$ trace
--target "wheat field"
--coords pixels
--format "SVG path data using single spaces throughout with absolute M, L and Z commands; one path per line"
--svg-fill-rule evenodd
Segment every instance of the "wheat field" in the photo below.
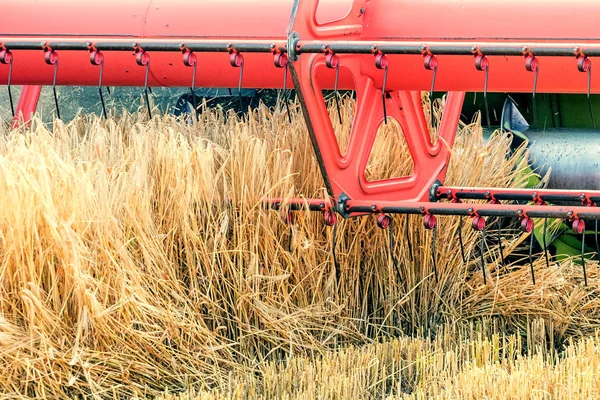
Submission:
M 306 399 L 395 398 L 596 398 L 600 395 L 599 344 L 600 303 L 597 265 L 588 265 L 590 287 L 583 287 L 581 268 L 569 259 L 546 266 L 541 254 L 535 254 L 536 284 L 532 284 L 528 262 L 518 254 L 529 236 L 508 228 L 502 235 L 504 254 L 517 260 L 504 266 L 491 236 L 485 254 L 488 283 L 484 285 L 480 268 L 479 234 L 455 217 L 439 217 L 436 251 L 438 282 L 432 267 L 432 237 L 419 216 L 394 216 L 395 245 L 391 250 L 389 232 L 379 229 L 371 217 L 338 221 L 335 243 L 337 267 L 332 255 L 333 229 L 324 225 L 320 213 L 298 212 L 289 226 L 280 212 L 263 208 L 262 197 L 327 196 L 300 111 L 294 107 L 291 125 L 283 111 L 261 107 L 242 118 L 207 109 L 195 123 L 157 114 L 150 121 L 143 112 L 102 119 L 82 115 L 67 124 L 57 120 L 49 126 L 36 119 L 29 125 L 12 130 L 7 122 L 0 127 L 0 392 L 3 398 L 85 398 L 108 399 L 162 397 L 166 399 L 259 398 Z M 510 135 L 497 131 L 485 142 L 479 120 L 460 127 L 446 184 L 469 186 L 523 187 L 529 178 L 524 147 L 512 153 Z M 396 123 L 382 126 L 366 173 L 371 179 L 409 174 L 412 165 Z M 354 103 L 344 101 L 342 125 L 334 121 L 341 143 L 347 140 Z M 455 234 L 460 226 L 469 262 L 463 263 Z M 438 118 L 443 108 L 443 100 L 435 108 Z

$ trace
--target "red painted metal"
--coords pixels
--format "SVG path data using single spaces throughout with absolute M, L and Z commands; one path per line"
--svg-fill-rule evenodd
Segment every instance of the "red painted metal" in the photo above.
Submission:
M 465 92 L 483 90 L 482 70 L 487 70 L 487 92 L 531 92 L 534 88 L 537 93 L 588 93 L 587 75 L 594 57 L 600 54 L 600 38 L 596 20 L 600 12 L 600 2 L 551 0 L 543 2 L 460 0 L 385 0 L 371 1 L 263 0 L 195 1 L 173 0 L 93 0 L 77 3 L 66 0 L 10 0 L 3 4 L 0 31 L 0 49 L 9 49 L 13 55 L 12 85 L 52 85 L 56 68 L 56 85 L 98 85 L 101 64 L 103 86 L 190 86 L 225 87 L 282 88 L 288 65 L 297 92 L 325 182 L 342 215 L 351 216 L 397 207 L 427 207 L 432 185 L 444 181 Z M 375 138 L 385 114 L 400 124 L 416 168 L 411 176 L 367 182 L 365 170 Z M 357 104 L 347 151 L 342 155 L 320 90 L 336 88 L 357 90 Z M 435 73 L 435 90 L 448 92 L 443 118 L 437 130 L 437 141 L 432 144 L 419 93 L 432 87 L 432 69 Z M 17 108 L 26 116 L 35 108 L 40 86 L 26 86 Z M 416 54 L 384 54 L 386 46 L 421 48 Z M 98 50 L 100 43 L 132 43 L 129 50 Z M 46 65 L 44 54 L 60 57 L 60 65 Z M 273 46 L 269 51 L 240 51 L 242 47 Z M 435 205 L 465 210 L 473 205 L 455 203 Z M 0 84 L 6 84 L 8 67 L 0 64 Z M 515 212 L 519 206 L 495 204 L 485 205 Z M 600 80 L 591 80 L 590 93 L 600 93 Z M 79 50 L 61 50 L 59 43 L 79 44 Z M 512 55 L 500 54 L 504 48 L 523 49 Z M 199 46 L 213 46 L 220 50 L 190 51 Z M 559 47 L 565 55 L 543 55 Z M 341 46 L 360 49 L 334 53 Z M 598 213 L 597 208 L 588 207 L 586 216 Z M 451 49 L 473 49 L 466 54 Z M 285 49 L 288 42 L 296 45 L 295 49 Z M 163 48 L 152 52 L 150 44 Z M 310 46 L 323 50 L 309 53 Z M 548 205 L 548 212 L 560 210 Z M 524 215 L 531 206 L 522 206 Z
M 35 112 L 36 110 L 38 101 L 41 93 L 42 87 L 41 85 L 26 85 L 22 87 L 21 92 L 17 106 L 15 110 L 15 118 L 13 121 L 13 127 L 17 127 L 21 121 L 28 121 Z

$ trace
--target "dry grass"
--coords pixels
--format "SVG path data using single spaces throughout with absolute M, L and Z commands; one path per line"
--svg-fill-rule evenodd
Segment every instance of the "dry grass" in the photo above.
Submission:
M 372 218 L 342 221 L 338 228 L 339 281 L 331 257 L 332 229 L 323 226 L 320 214 L 299 213 L 290 231 L 276 212 L 263 209 L 258 200 L 263 196 L 324 196 L 322 183 L 301 118 L 296 114 L 290 125 L 285 114 L 262 109 L 254 112 L 244 121 L 208 111 L 197 124 L 186 124 L 167 116 L 147 121 L 139 114 L 106 121 L 84 116 L 66 125 L 56 121 L 51 130 L 36 120 L 29 128 L 0 131 L 0 390 L 8 396 L 60 398 L 79 395 L 106 398 L 153 395 L 195 387 L 206 389 L 262 376 L 280 360 L 310 360 L 336 347 L 357 346 L 404 334 L 429 337 L 448 323 L 468 326 L 471 321 L 494 317 L 503 331 L 527 335 L 531 319 L 542 318 L 550 344 L 560 344 L 568 337 L 592 334 L 600 317 L 596 267 L 590 267 L 590 290 L 580 285 L 581 271 L 569 262 L 549 268 L 537 261 L 537 286 L 532 286 L 527 266 L 500 267 L 494 246 L 489 247 L 487 268 L 492 280 L 484 287 L 477 258 L 478 235 L 464 223 L 466 250 L 473 260 L 463 266 L 455 234 L 458 218 L 441 217 L 437 249 L 439 284 L 432 278 L 431 235 L 416 216 L 410 218 L 409 229 L 415 260 L 411 261 L 403 234 L 406 222 L 403 216 L 395 217 L 397 272 L 390 256 L 388 233 L 378 229 Z M 478 122 L 461 129 L 447 183 L 474 186 L 523 186 L 522 151 L 508 157 L 510 138 L 498 132 L 489 143 L 484 143 Z M 411 165 L 391 123 L 376 144 L 374 161 L 369 165 L 369 176 L 392 176 L 404 173 Z M 513 251 L 525 238 L 509 232 L 504 237 L 505 255 Z M 347 119 L 339 134 L 349 131 Z M 256 390 L 269 390 L 267 381 Z M 352 114 L 351 103 L 343 111 Z

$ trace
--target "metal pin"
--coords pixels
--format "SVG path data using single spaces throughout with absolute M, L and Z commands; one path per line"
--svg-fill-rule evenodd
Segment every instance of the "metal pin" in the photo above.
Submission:
M 535 285 L 535 277 L 533 261 L 532 255 L 533 243 L 534 233 L 533 235 L 534 223 L 533 219 L 528 217 L 524 217 L 521 221 L 520 226 L 520 230 L 525 233 L 530 233 L 529 250 L 529 261 L 533 284 Z
M 528 56 L 526 59 L 526 69 L 530 72 L 534 72 L 534 80 L 532 97 L 533 103 L 532 102 L 533 108 L 533 125 L 537 127 L 537 122 L 536 99 L 536 93 L 538 77 L 539 69 L 539 60 L 534 56 Z
M 341 109 L 339 101 L 338 85 L 339 75 L 340 61 L 338 56 L 334 53 L 329 53 L 326 57 L 326 66 L 331 69 L 335 69 L 334 95 L 340 126 L 343 122 L 341 113 Z
M 183 61 L 185 66 L 192 67 L 192 76 L 190 89 L 194 111 L 196 117 L 196 121 L 198 118 L 198 114 L 196 101 L 195 90 L 195 82 L 197 70 L 197 58 L 196 54 L 190 51 L 186 51 L 183 56 Z
M 400 277 L 400 273 L 397 260 L 394 254 L 394 233 L 393 235 L 394 228 L 393 219 L 390 215 L 382 214 L 377 218 L 377 224 L 380 229 L 389 229 L 389 239 L 390 253 L 394 267 L 399 278 Z
M 435 127 L 433 107 L 433 96 L 435 85 L 438 64 L 437 57 L 431 54 L 427 54 L 424 58 L 424 67 L 428 70 L 432 70 L 433 72 L 431 84 L 429 100 L 430 112 L 430 117 L 431 127 L 433 128 Z
M 543 237 L 543 241 L 544 251 L 546 266 L 548 268 L 550 267 L 549 263 L 549 259 L 547 245 L 547 241 L 546 237 L 547 231 L 547 218 L 544 218 Z
M 591 91 L 591 72 L 592 64 L 590 59 L 586 56 L 582 56 L 577 59 L 577 65 L 579 72 L 587 72 L 587 99 L 590 116 L 593 128 L 595 129 L 596 127 L 595 121 L 592 104 L 591 103 L 591 99 L 590 95 Z
M 433 230 L 432 235 L 431 251 L 434 274 L 436 283 L 439 283 L 439 278 L 437 270 L 436 246 L 437 232 L 437 220 L 435 216 L 431 214 L 426 214 L 423 221 L 425 228 L 429 230 Z
M 486 55 L 480 55 L 475 58 L 475 65 L 477 70 L 485 72 L 484 83 L 484 89 L 483 93 L 484 99 L 484 104 L 486 112 L 486 120 L 488 128 L 491 126 L 489 109 L 487 97 L 487 92 L 489 73 L 489 61 Z
M 140 50 L 136 53 L 136 61 L 138 65 L 146 67 L 145 74 L 144 87 L 144 91 L 145 99 L 149 116 L 149 119 L 153 119 L 152 118 L 151 108 L 149 98 L 148 81 L 149 77 L 150 59 L 150 55 L 146 51 Z
M 483 279 L 484 285 L 486 285 L 487 281 L 485 267 L 485 237 L 486 221 L 483 217 L 476 215 L 472 222 L 472 227 L 474 230 L 481 231 L 480 254 L 480 263 Z
M 58 119 L 60 119 L 60 113 L 57 94 L 56 88 L 57 76 L 58 66 L 59 60 L 58 55 L 53 49 L 49 49 L 45 51 L 45 62 L 49 65 L 54 65 L 53 86 L 53 92 L 55 104 L 56 114 Z
M 409 226 L 409 219 L 410 215 L 406 214 L 405 234 L 405 235 L 407 242 L 407 246 L 409 251 L 410 261 L 413 262 L 414 258 L 412 246 L 410 237 Z
M 336 275 L 337 282 L 341 281 L 340 280 L 340 275 L 341 273 L 339 265 L 337 259 L 336 249 L 337 241 L 337 231 L 338 223 L 334 224 L 334 225 L 332 237 L 332 254 Z
M 14 118 L 15 113 L 13 100 L 11 86 L 11 82 L 13 62 L 13 56 L 11 51 L 5 49 L 0 51 L 0 63 L 4 64 L 8 64 L 9 68 L 8 73 L 7 86 L 11 111 Z
M 283 94 L 287 115 L 290 123 L 292 123 L 292 119 L 289 104 L 289 97 L 287 93 L 287 88 L 288 66 L 288 58 L 287 54 L 283 53 L 277 53 L 274 58 L 274 63 L 277 68 L 284 68 L 283 87 Z
M 387 124 L 387 119 L 386 96 L 386 86 L 388 74 L 388 70 L 389 62 L 388 57 L 384 54 L 377 54 L 375 62 L 377 69 L 383 69 L 384 71 L 382 90 L 382 100 L 384 119 L 384 123 Z
M 101 101 L 103 113 L 104 118 L 107 119 L 107 114 L 102 89 L 103 72 L 104 62 L 104 56 L 101 52 L 97 50 L 90 51 L 90 61 L 92 65 L 99 66 L 99 79 L 98 88 L 99 96 Z
M 466 257 L 464 249 L 463 237 L 462 236 L 463 218 L 459 216 L 459 226 L 457 231 L 458 233 L 459 242 L 461 251 L 461 255 L 463 263 L 463 264 L 467 262 Z
M 501 233 L 501 227 L 503 219 L 504 218 L 499 218 L 498 221 L 497 237 L 500 256 L 500 262 L 501 266 L 504 266 L 504 260 L 503 249 Z
M 241 52 L 233 51 L 230 56 L 230 65 L 236 68 L 240 68 L 240 71 L 238 83 L 238 92 L 240 104 L 240 111 L 242 114 L 244 110 L 242 94 L 242 84 L 244 65 L 244 58 Z
M 582 266 L 584 277 L 584 284 L 587 288 L 588 285 L 586 268 L 586 264 L 584 255 L 585 249 L 585 224 L 584 220 L 580 219 L 575 219 L 572 225 L 572 229 L 575 234 L 582 234 L 581 245 L 581 258 Z

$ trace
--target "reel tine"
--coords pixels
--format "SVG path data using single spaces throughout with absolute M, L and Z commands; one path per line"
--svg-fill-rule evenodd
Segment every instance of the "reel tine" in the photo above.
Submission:
M 136 50 L 136 63 L 140 66 L 145 66 L 144 94 L 147 107 L 148 114 L 150 119 L 152 119 L 152 115 L 149 97 L 148 82 L 149 76 L 150 60 L 150 56 L 147 52 L 142 49 L 138 47 Z
M 242 53 L 231 49 L 230 58 L 230 65 L 235 68 L 240 68 L 240 71 L 238 83 L 238 94 L 240 105 L 240 113 L 243 113 L 244 110 L 242 94 L 242 85 L 244 66 L 244 57 Z M 231 89 L 230 92 L 231 95 Z
M 547 241 L 546 237 L 547 231 L 547 218 L 544 218 L 543 235 L 543 241 L 544 251 L 546 266 L 548 268 L 550 268 L 549 261 L 548 251 L 547 246 Z
M 537 127 L 537 116 L 536 97 L 536 93 L 538 77 L 539 69 L 539 60 L 534 56 L 531 55 L 526 58 L 526 65 L 525 63 L 526 69 L 530 72 L 534 72 L 534 79 L 532 97 L 533 103 L 532 101 L 533 111 L 533 125 Z
M 520 225 L 520 230 L 525 233 L 530 233 L 529 247 L 529 251 L 528 258 L 530 266 L 533 284 L 535 285 L 535 275 L 532 255 L 533 243 L 534 236 L 533 231 L 534 227 L 534 223 L 533 219 L 526 216 L 522 218 Z
M 12 72 L 13 62 L 13 56 L 11 51 L 4 49 L 6 50 L 0 50 L 0 63 L 4 64 L 8 64 L 9 68 L 8 72 L 7 87 L 8 91 L 9 99 L 12 115 L 14 118 L 15 114 L 14 105 L 12 94 L 11 85 Z
M 501 266 L 504 266 L 504 260 L 503 249 L 501 231 L 501 227 L 503 220 L 503 218 L 498 218 L 498 222 L 497 235 L 498 243 L 500 258 L 500 262 Z
M 433 72 L 429 96 L 430 116 L 431 127 L 435 129 L 433 106 L 433 96 L 435 85 L 438 64 L 437 57 L 432 54 L 427 54 L 424 58 L 424 67 L 428 70 L 432 70 Z
M 195 92 L 195 82 L 197 71 L 197 57 L 195 53 L 188 50 L 183 53 L 183 61 L 184 65 L 188 67 L 192 66 L 192 76 L 191 80 L 190 93 L 192 98 L 192 102 L 196 119 L 197 121 L 199 117 L 197 107 Z
M 388 74 L 388 70 L 389 62 L 388 57 L 384 54 L 377 54 L 375 62 L 377 69 L 384 69 L 383 83 L 382 88 L 382 102 L 384 118 L 384 123 L 387 124 L 387 119 L 386 96 L 386 86 Z
M 57 77 L 58 67 L 58 60 L 59 62 L 58 54 L 53 50 L 48 47 L 45 51 L 45 62 L 49 65 L 54 65 L 53 86 L 53 98 L 54 96 L 56 114 L 58 119 L 61 119 L 56 88 Z
M 591 90 L 591 73 L 592 65 L 591 61 L 588 57 L 584 55 L 577 58 L 577 67 L 580 72 L 587 73 L 587 99 L 590 116 L 593 128 L 596 129 L 595 119 L 594 116 L 593 109 L 590 96 Z
M 475 214 L 471 225 L 473 229 L 477 231 L 481 231 L 480 254 L 480 264 L 483 277 L 483 281 L 485 286 L 487 284 L 487 280 L 485 268 L 485 238 L 486 222 L 485 218 Z
M 572 229 L 575 234 L 582 234 L 581 245 L 581 259 L 584 278 L 584 284 L 587 288 L 588 284 L 585 257 L 584 258 L 585 250 L 585 223 L 583 219 L 575 219 L 573 222 Z
M 410 237 L 409 226 L 409 220 L 410 214 L 407 213 L 406 216 L 405 231 L 405 235 L 407 242 L 407 246 L 409 251 L 410 261 L 413 262 L 414 258 L 412 246 Z
M 107 115 L 105 103 L 103 94 L 102 89 L 103 73 L 104 63 L 104 54 L 97 50 L 90 50 L 90 60 L 91 64 L 95 66 L 99 66 L 99 74 L 98 89 L 99 95 L 101 102 L 103 114 L 103 118 L 107 119 Z
M 336 279 L 339 284 L 341 272 L 337 258 L 336 246 L 337 244 L 337 231 L 338 225 L 336 222 L 334 225 L 332 237 L 332 255 L 335 269 L 336 273 Z
M 475 66 L 478 71 L 485 71 L 483 97 L 484 95 L 484 104 L 486 111 L 486 120 L 488 128 L 491 126 L 489 109 L 487 97 L 487 90 L 489 74 L 489 61 L 486 55 L 480 55 L 475 58 Z
M 594 233 L 596 250 L 596 257 L 600 262 L 600 248 L 598 236 L 598 220 L 595 220 L 595 229 Z
M 277 53 L 274 57 L 274 63 L 276 68 L 284 68 L 283 85 L 283 95 L 287 114 L 290 125 L 292 123 L 292 119 L 289 104 L 289 97 L 287 94 L 288 65 L 288 58 L 287 54 L 281 53 Z M 279 95 L 278 98 L 279 101 Z
M 401 275 L 399 269 L 397 260 L 394 254 L 395 243 L 394 240 L 394 226 L 393 219 L 390 215 L 382 214 L 377 218 L 377 224 L 380 229 L 389 229 L 389 239 L 390 253 L 393 264 L 396 272 L 399 278 Z
M 436 217 L 432 214 L 426 214 L 423 221 L 424 223 L 425 229 L 432 230 L 432 240 L 431 247 L 432 261 L 435 279 L 438 284 L 439 282 L 439 278 L 437 268 L 436 246 L 437 232 L 437 221 Z
M 341 109 L 339 101 L 338 85 L 340 61 L 338 56 L 334 53 L 329 53 L 326 57 L 326 66 L 331 69 L 335 69 L 334 93 L 334 96 L 338 115 L 340 126 L 343 122 L 341 113 Z
M 465 253 L 464 248 L 464 244 L 462 235 L 463 219 L 462 217 L 459 217 L 459 226 L 457 230 L 458 234 L 459 242 L 461 251 L 461 255 L 463 263 L 464 264 L 467 262 Z

